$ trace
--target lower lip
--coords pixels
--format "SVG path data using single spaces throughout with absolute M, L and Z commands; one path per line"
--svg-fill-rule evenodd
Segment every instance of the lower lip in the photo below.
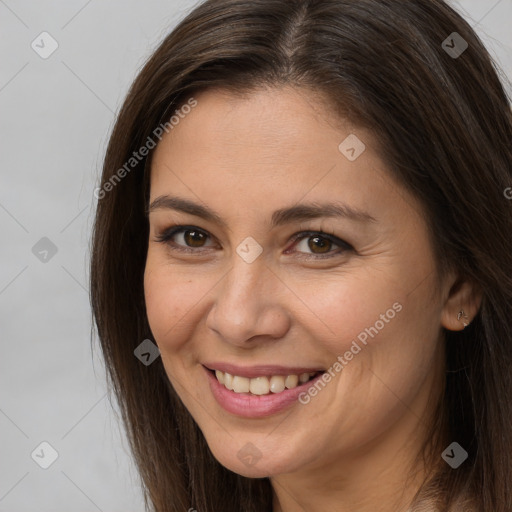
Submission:
M 241 417 L 250 418 L 258 418 L 270 416 L 282 411 L 297 401 L 300 394 L 307 391 L 322 375 L 322 372 L 307 382 L 292 389 L 286 389 L 279 393 L 270 393 L 267 395 L 255 395 L 248 393 L 236 393 L 228 389 L 218 381 L 215 375 L 210 371 L 205 368 L 212 393 L 220 406 L 230 413 Z

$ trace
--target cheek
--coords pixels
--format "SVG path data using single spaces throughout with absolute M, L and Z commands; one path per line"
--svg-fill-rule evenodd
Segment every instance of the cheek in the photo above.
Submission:
M 175 268 L 171 268 L 168 263 L 162 263 L 148 254 L 148 258 L 144 276 L 144 285 L 145 301 L 148 320 L 152 333 L 158 346 L 162 347 L 166 351 L 175 351 L 182 347 L 190 335 L 190 330 L 194 324 L 193 320 L 200 306 L 200 301 L 206 292 L 204 282 L 200 279 L 191 277 L 190 273 L 184 273 Z
M 334 388 L 340 397 L 340 408 L 345 409 L 347 403 L 353 403 L 354 407 L 361 408 L 361 402 L 378 421 L 383 421 L 386 411 L 401 410 L 397 395 L 408 403 L 429 372 L 428 364 L 433 364 L 433 356 L 437 344 L 438 332 L 435 327 L 438 313 L 435 306 L 429 298 L 428 281 L 411 293 L 405 290 L 404 282 L 391 267 L 384 275 L 381 271 L 378 276 L 369 272 L 364 275 L 354 273 L 309 284 L 296 287 L 297 293 L 309 298 L 308 305 L 315 314 L 309 313 L 303 320 L 315 342 L 330 354 L 329 366 L 331 375 L 336 376 Z
M 339 410 L 346 412 L 347 408 L 359 412 L 347 415 L 345 419 L 348 423 L 349 430 L 357 425 L 361 428 L 361 416 L 373 419 L 365 421 L 368 436 L 372 436 L 384 426 L 396 420 L 416 398 L 421 388 L 430 377 L 434 378 L 434 370 L 439 363 L 435 358 L 439 332 L 435 328 L 435 308 L 429 310 L 425 295 L 405 294 L 396 289 L 379 288 L 379 292 L 362 300 L 354 295 L 353 300 L 344 302 L 344 308 L 339 312 L 346 317 L 338 320 L 340 336 L 337 344 L 333 343 L 330 349 L 339 365 L 333 370 L 342 377 L 336 380 L 336 395 L 339 400 Z
M 313 283 L 296 282 L 294 288 L 297 294 L 308 307 L 309 311 L 301 320 L 308 324 L 314 339 L 322 340 L 325 347 L 331 354 L 341 355 L 346 351 L 351 349 L 353 341 L 357 341 L 362 348 L 383 338 L 381 334 L 390 329 L 403 316 L 404 298 L 390 276 L 386 280 L 369 275 L 364 278 L 354 272 L 339 277 L 327 276 L 323 280 L 315 279 Z

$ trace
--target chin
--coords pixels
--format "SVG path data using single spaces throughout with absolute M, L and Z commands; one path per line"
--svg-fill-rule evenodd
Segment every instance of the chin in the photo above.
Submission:
M 294 460 L 292 465 L 285 455 L 280 454 L 277 458 L 276 452 L 272 447 L 264 448 L 260 451 L 252 442 L 241 443 L 237 442 L 233 442 L 228 446 L 232 447 L 241 445 L 241 448 L 226 451 L 225 446 L 210 448 L 215 458 L 222 466 L 235 473 L 248 478 L 264 478 L 294 471 L 298 465 L 298 460 Z

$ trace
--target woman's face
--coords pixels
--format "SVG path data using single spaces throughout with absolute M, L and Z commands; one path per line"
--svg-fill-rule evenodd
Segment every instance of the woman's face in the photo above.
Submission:
M 432 249 L 418 203 L 390 177 L 377 154 L 371 133 L 332 118 L 329 109 L 299 88 L 265 89 L 243 98 L 212 90 L 196 96 L 197 105 L 164 137 L 155 150 L 151 171 L 149 244 L 145 274 L 145 295 L 149 322 L 168 377 L 203 433 L 215 457 L 230 470 L 252 478 L 320 469 L 364 456 L 369 450 L 386 460 L 410 440 L 423 440 L 417 434 L 434 403 L 431 393 L 438 392 L 442 369 L 441 320 L 449 287 L 437 290 Z M 173 226 L 187 227 L 172 234 Z

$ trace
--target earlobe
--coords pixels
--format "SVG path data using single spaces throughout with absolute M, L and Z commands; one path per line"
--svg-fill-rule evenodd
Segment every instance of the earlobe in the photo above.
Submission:
M 444 305 L 441 317 L 441 325 L 449 330 L 456 331 L 460 331 L 466 328 L 473 320 L 477 314 L 481 304 L 482 298 L 482 292 L 476 284 L 469 281 L 464 281 L 458 280 L 451 288 L 447 299 Z
M 457 318 L 458 321 L 462 321 L 464 327 L 468 326 L 469 324 L 469 317 L 465 314 L 464 310 L 460 309 L 462 310 L 458 313 Z

